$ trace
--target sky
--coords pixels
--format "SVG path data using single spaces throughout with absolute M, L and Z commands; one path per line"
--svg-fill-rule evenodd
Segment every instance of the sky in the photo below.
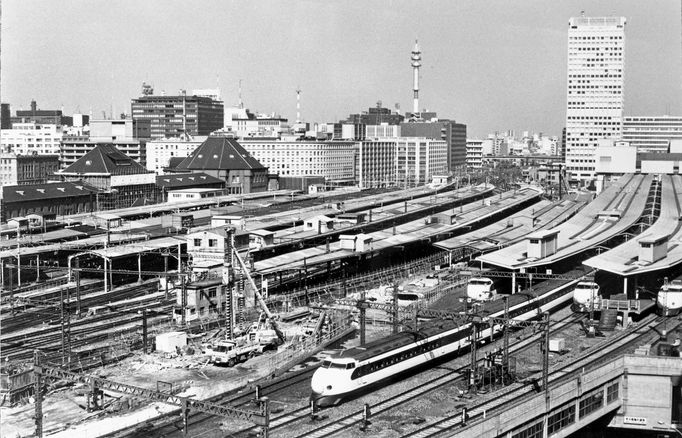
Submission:
M 301 119 L 311 122 L 333 122 L 381 102 L 386 107 L 412 110 L 412 73 L 409 53 L 418 38 L 423 58 L 420 74 L 420 106 L 468 125 L 469 138 L 511 129 L 559 135 L 565 119 L 567 22 L 571 16 L 626 16 L 625 115 L 682 115 L 682 56 L 680 0 L 428 0 L 352 0 L 240 1 L 218 0 L 2 0 L 0 46 L 0 99 L 11 104 L 12 110 L 29 108 L 32 98 L 42 108 L 94 114 L 130 112 L 130 100 L 140 95 L 142 81 L 153 84 L 156 93 L 177 94 L 182 89 L 220 88 L 226 106 L 237 104 L 240 78 L 244 105 L 253 111 L 279 114 L 296 121 L 296 89 L 301 88 Z

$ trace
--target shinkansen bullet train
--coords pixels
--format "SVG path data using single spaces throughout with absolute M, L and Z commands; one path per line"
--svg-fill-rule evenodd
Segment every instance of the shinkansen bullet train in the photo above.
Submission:
M 457 325 L 454 321 L 443 320 L 426 323 L 418 332 L 403 332 L 368 343 L 363 346 L 351 348 L 327 357 L 313 375 L 311 382 L 311 399 L 320 407 L 335 405 L 346 399 L 351 398 L 386 380 L 447 355 L 458 353 L 462 349 L 470 345 L 472 332 L 471 323 Z M 527 301 L 511 306 L 508 317 L 521 320 L 529 320 L 570 300 L 572 294 L 565 290 L 551 291 L 536 297 L 528 297 Z M 479 340 L 490 336 L 491 327 L 479 331 Z M 505 313 L 501 311 L 489 315 L 495 317 L 501 317 Z M 492 328 L 496 334 L 501 330 L 502 326 L 497 325 Z
M 599 291 L 599 286 L 597 283 L 589 281 L 581 281 L 576 286 L 573 293 L 573 302 L 570 308 L 575 312 L 589 312 L 592 308 L 592 306 L 597 304 L 600 298 Z
M 666 278 L 663 285 L 657 294 L 657 312 L 659 315 L 668 316 L 678 315 L 682 310 L 682 277 L 678 277 L 678 278 L 669 283 Z

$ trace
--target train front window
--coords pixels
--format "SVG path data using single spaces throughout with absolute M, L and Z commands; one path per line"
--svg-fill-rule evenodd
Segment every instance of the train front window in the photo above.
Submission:
M 336 363 L 328 360 L 324 360 L 321 366 L 323 368 L 330 368 L 343 369 L 347 369 L 347 364 L 341 363 Z M 353 364 L 348 364 L 351 365 Z
M 330 362 L 332 361 L 324 360 L 322 364 L 321 365 L 322 368 L 330 368 L 332 363 Z

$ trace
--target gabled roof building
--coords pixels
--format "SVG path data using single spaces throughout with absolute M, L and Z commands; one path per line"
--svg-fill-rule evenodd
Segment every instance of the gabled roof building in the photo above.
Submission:
M 204 173 L 226 182 L 226 187 L 230 193 L 250 193 L 266 191 L 268 187 L 268 168 L 264 166 L 248 152 L 233 138 L 210 136 L 174 169 L 175 172 L 181 172 Z
M 154 173 L 149 171 L 130 157 L 124 154 L 111 144 L 103 144 L 90 151 L 71 165 L 57 173 L 64 181 L 82 181 L 103 191 L 98 195 L 97 210 L 102 210 L 152 204 L 157 202 L 156 178 Z
M 25 216 L 31 214 L 45 214 L 68 215 L 93 211 L 96 199 L 97 188 L 80 182 L 53 183 L 9 186 L 2 186 L 2 199 L 0 199 L 0 221 L 4 222 L 13 217 Z

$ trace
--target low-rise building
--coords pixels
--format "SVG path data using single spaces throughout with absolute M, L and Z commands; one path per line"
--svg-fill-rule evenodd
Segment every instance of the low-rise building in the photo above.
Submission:
M 160 175 L 156 176 L 156 184 L 160 192 L 162 202 L 171 200 L 168 194 L 172 192 L 177 193 L 183 190 L 188 190 L 207 189 L 216 192 L 221 192 L 225 186 L 225 182 L 213 176 L 202 173 L 186 173 L 182 174 L 176 174 Z M 181 197 L 173 196 L 177 200 Z
M 13 217 L 18 217 L 32 214 L 47 215 L 45 214 L 68 215 L 94 211 L 98 189 L 89 185 L 79 182 L 62 182 L 58 183 L 35 184 L 18 186 L 2 186 L 2 199 L 0 199 L 0 221 L 5 221 Z
M 14 153 L 0 153 L 0 186 L 7 186 L 46 183 L 59 169 L 59 155 L 18 155 Z

